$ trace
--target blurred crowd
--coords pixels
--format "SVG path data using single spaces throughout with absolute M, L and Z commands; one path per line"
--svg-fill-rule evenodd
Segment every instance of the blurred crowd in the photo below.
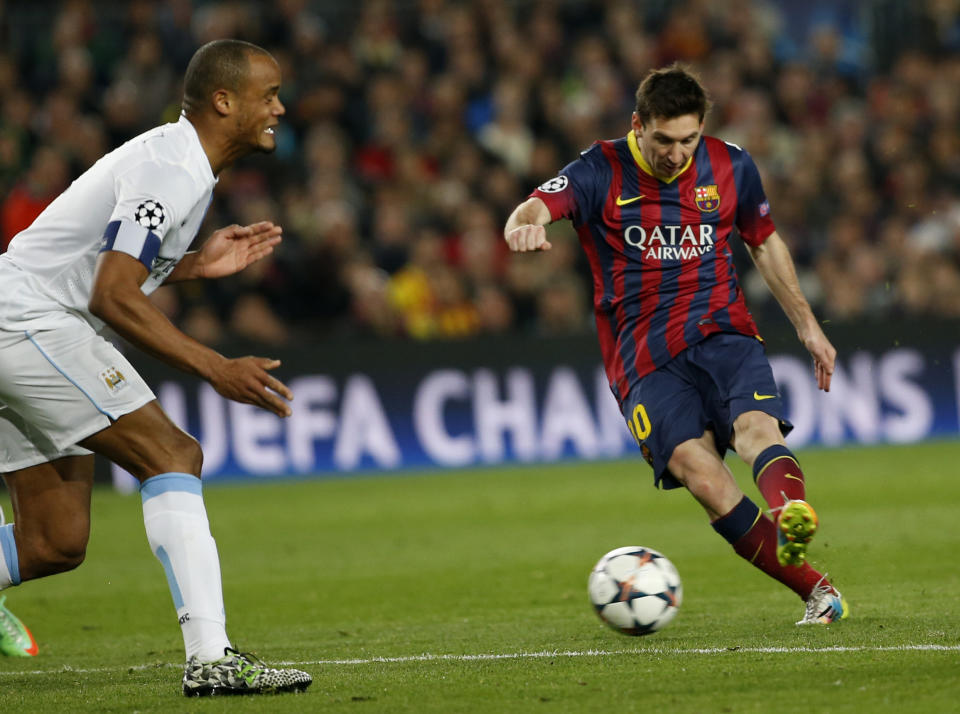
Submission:
M 777 227 L 793 251 L 803 287 L 821 317 L 838 320 L 908 316 L 960 316 L 960 0 L 813 0 L 803 3 L 767 0 L 528 0 L 273 0 L 157 0 L 0 3 L 0 231 L 0 250 L 79 174 L 110 149 L 161 121 L 176 121 L 185 65 L 198 45 L 221 36 L 242 38 L 268 48 L 283 67 L 285 115 L 275 154 L 248 158 L 223 174 L 202 235 L 222 225 L 271 219 L 284 227 L 284 241 L 272 257 L 230 279 L 162 288 L 156 302 L 191 335 L 210 343 L 234 336 L 280 345 L 313 335 L 347 334 L 437 339 L 517 332 L 562 336 L 592 329 L 592 281 L 569 223 L 549 227 L 555 249 L 540 255 L 508 256 L 501 229 L 511 209 L 595 140 L 626 135 L 637 85 L 650 68 L 681 60 L 698 71 L 714 102 L 706 132 L 746 147 L 760 166 Z M 740 250 L 747 299 L 760 323 L 784 319 Z

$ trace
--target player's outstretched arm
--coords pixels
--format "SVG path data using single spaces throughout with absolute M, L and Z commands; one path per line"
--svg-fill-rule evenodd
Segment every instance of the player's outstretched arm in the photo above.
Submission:
M 800 341 L 813 357 L 818 387 L 828 392 L 835 365 L 836 350 L 825 335 L 800 288 L 794 265 L 788 247 L 775 231 L 760 246 L 748 246 L 752 257 L 767 285 L 796 329 Z
M 504 229 L 504 237 L 511 251 L 520 252 L 543 250 L 551 250 L 552 244 L 547 241 L 544 226 L 551 222 L 550 212 L 545 203 L 537 197 L 531 197 L 516 207 L 509 217 Z
M 149 300 L 139 288 L 149 273 L 140 261 L 122 252 L 106 251 L 99 255 L 89 305 L 90 312 L 105 322 L 118 334 L 138 348 L 185 372 L 199 376 L 209 382 L 219 394 L 232 400 L 257 406 L 281 416 L 289 416 L 291 411 L 287 402 L 292 399 L 292 393 L 284 384 L 268 373 L 280 365 L 280 361 L 258 357 L 227 358 L 178 330 Z
M 198 251 L 187 253 L 164 282 L 168 283 L 199 278 L 220 278 L 239 272 L 272 253 L 274 248 L 282 240 L 282 228 L 269 221 L 265 221 L 245 226 L 233 225 L 214 231 Z

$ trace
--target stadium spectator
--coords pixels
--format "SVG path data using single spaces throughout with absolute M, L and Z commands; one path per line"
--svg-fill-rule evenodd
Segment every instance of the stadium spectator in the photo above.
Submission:
M 554 176 L 562 161 L 600 137 L 621 136 L 632 89 L 651 66 L 676 57 L 699 69 L 715 102 L 706 131 L 750 146 L 814 307 L 826 311 L 836 292 L 845 305 L 834 313 L 849 319 L 904 313 L 936 316 L 953 312 L 943 300 L 920 299 L 919 268 L 888 253 L 888 246 L 926 242 L 930 224 L 960 205 L 960 12 L 955 3 L 893 1 L 857 14 L 850 3 L 729 0 L 652 3 L 611 2 L 535 3 L 522 0 L 491 0 L 484 3 L 284 0 L 273 4 L 227 0 L 115 3 L 104 0 L 70 0 L 42 13 L 31 3 L 7 3 L 0 31 L 8 33 L 0 63 L 0 181 L 5 195 L 25 174 L 40 146 L 65 152 L 73 177 L 106 151 L 158 121 L 175 119 L 178 103 L 177 77 L 196 47 L 215 36 L 239 35 L 270 48 L 288 77 L 282 98 L 291 109 L 274 156 L 242 167 L 262 174 L 290 236 L 274 272 L 259 286 L 276 318 L 287 323 L 287 339 L 323 328 L 350 333 L 370 329 L 370 321 L 359 324 L 350 286 L 381 284 L 373 265 L 394 273 L 411 260 L 410 243 L 418 226 L 432 225 L 444 236 L 458 236 L 461 215 L 473 211 L 492 212 L 502 224 L 521 188 Z M 336 260 L 325 273 L 337 288 L 317 299 L 322 320 L 275 293 L 281 276 L 292 285 L 309 285 L 317 262 L 299 261 L 301 247 L 325 244 L 320 216 L 344 204 L 353 212 L 353 258 Z M 835 217 L 842 215 L 858 223 L 863 240 L 858 278 L 822 265 L 834 251 Z M 487 284 L 515 302 L 503 330 L 538 332 L 536 301 L 511 281 L 511 271 L 502 269 Z M 227 222 L 238 220 L 233 186 L 226 175 L 209 214 Z M 471 267 L 455 249 L 444 254 L 474 304 L 481 292 Z M 756 313 L 776 309 L 749 263 L 738 256 Z M 937 250 L 944 285 L 960 276 L 960 247 L 949 242 Z M 222 321 L 220 334 L 231 335 L 233 318 L 221 304 L 209 317 Z M 571 277 L 589 293 L 588 271 L 578 262 Z M 182 319 L 199 301 L 183 294 L 175 319 Z M 873 261 L 885 266 L 881 291 L 877 290 Z M 389 334 L 391 320 L 381 315 L 374 322 Z
M 22 181 L 13 187 L 0 206 L 0 252 L 5 251 L 11 239 L 18 233 L 30 225 L 34 220 L 68 184 L 70 166 L 59 151 L 51 147 L 41 146 L 34 152 L 31 164 Z

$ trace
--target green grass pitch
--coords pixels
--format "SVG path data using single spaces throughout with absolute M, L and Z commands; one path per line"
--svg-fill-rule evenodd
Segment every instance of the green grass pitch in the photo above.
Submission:
M 736 557 L 685 491 L 654 491 L 648 467 L 640 459 L 596 464 L 568 464 L 208 487 L 204 495 L 221 555 L 229 631 L 235 643 L 271 662 L 293 663 L 315 676 L 306 695 L 187 701 L 179 693 L 183 645 L 161 568 L 146 546 L 138 497 L 100 489 L 94 493 L 92 535 L 86 563 L 73 572 L 7 590 L 10 606 L 32 629 L 42 652 L 32 659 L 0 658 L 0 711 L 69 712 L 229 711 L 352 712 L 771 712 L 947 712 L 960 708 L 960 527 L 960 442 L 942 442 L 914 446 L 809 451 L 799 454 L 822 526 L 810 552 L 813 564 L 828 570 L 851 604 L 852 618 L 827 627 L 796 628 L 803 609 L 801 600 Z M 587 573 L 602 553 L 622 545 L 646 545 L 667 554 L 680 570 L 686 592 L 679 616 L 665 631 L 641 639 L 621 636 L 601 624 L 586 600 Z M 760 501 L 745 468 L 729 461 L 749 496 Z

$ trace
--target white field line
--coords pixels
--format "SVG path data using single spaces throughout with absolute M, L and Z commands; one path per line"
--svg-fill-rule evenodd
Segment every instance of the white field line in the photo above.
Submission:
M 330 659 L 276 662 L 271 664 L 285 666 L 334 665 L 355 665 L 445 661 L 463 662 L 482 661 L 618 656 L 629 655 L 637 656 L 708 655 L 753 653 L 768 654 L 801 653 L 890 652 L 922 651 L 939 652 L 949 651 L 960 652 L 960 645 L 910 644 L 895 646 L 840 646 L 818 647 L 739 647 L 735 646 L 719 648 L 660 648 L 574 651 L 564 650 L 508 653 L 456 654 L 439 654 L 425 653 L 420 655 L 347 659 Z M 65 666 L 59 669 L 19 671 L 0 671 L 0 676 L 83 674 L 170 668 L 180 669 L 184 665 L 177 663 L 157 663 L 118 668 L 92 668 L 88 669 Z

